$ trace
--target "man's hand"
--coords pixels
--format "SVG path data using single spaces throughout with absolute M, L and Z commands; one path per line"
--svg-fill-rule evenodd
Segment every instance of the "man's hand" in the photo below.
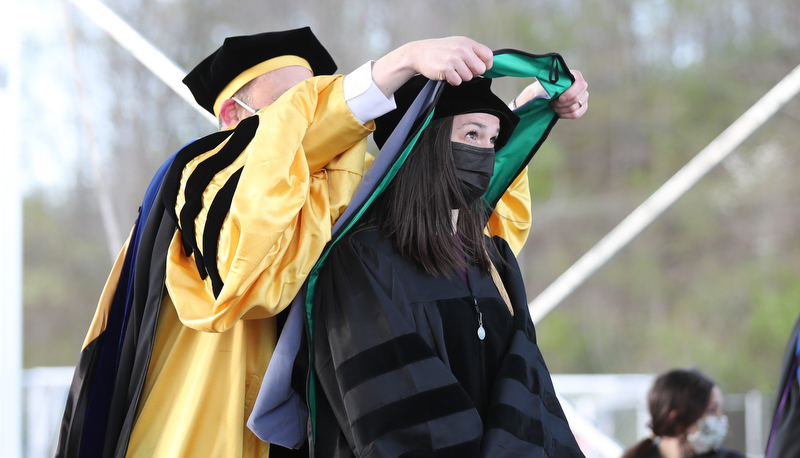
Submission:
M 465 81 L 469 81 L 477 75 L 481 75 L 491 68 L 493 61 L 493 52 L 487 47 L 467 37 L 452 37 L 448 38 L 428 40 L 411 43 L 413 56 L 415 56 L 414 67 L 417 72 L 432 80 L 445 80 L 452 85 L 456 86 Z
M 579 118 L 585 113 L 588 108 L 588 84 L 584 79 L 580 71 L 575 70 L 571 70 L 575 80 L 571 86 L 555 100 L 551 102 L 551 106 L 556 113 L 563 119 L 575 119 Z
M 415 41 L 402 46 L 375 62 L 373 69 L 373 79 L 382 92 L 388 97 L 418 72 L 431 80 L 445 80 L 454 86 L 482 74 L 492 66 L 493 56 L 491 49 L 467 37 L 449 37 L 449 38 Z

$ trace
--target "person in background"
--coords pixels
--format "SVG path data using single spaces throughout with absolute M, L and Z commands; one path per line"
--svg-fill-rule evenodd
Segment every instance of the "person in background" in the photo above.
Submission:
M 721 390 L 709 377 L 695 369 L 673 369 L 658 376 L 648 395 L 648 403 L 651 419 L 652 436 L 634 445 L 624 453 L 623 458 L 678 458 L 695 457 L 718 458 L 745 458 L 741 453 L 725 449 L 721 445 L 727 434 L 728 421 L 723 412 L 723 399 Z

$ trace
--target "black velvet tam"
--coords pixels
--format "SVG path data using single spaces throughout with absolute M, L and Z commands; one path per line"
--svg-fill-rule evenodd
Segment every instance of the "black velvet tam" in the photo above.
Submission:
M 299 56 L 307 61 L 315 75 L 333 74 L 337 67 L 331 56 L 315 36 L 309 27 L 297 29 L 226 38 L 222 46 L 196 66 L 182 81 L 189 88 L 198 103 L 214 115 L 214 103 L 224 88 L 241 73 L 261 63 L 273 58 L 286 55 Z
M 438 119 L 468 113 L 487 113 L 497 116 L 500 121 L 500 134 L 495 143 L 496 150 L 503 146 L 508 140 L 519 120 L 518 116 L 513 113 L 504 102 L 491 91 L 491 78 L 476 77 L 470 81 L 466 81 L 457 86 L 453 86 L 446 82 L 442 83 L 438 100 L 435 103 L 435 112 L 432 119 Z M 394 93 L 397 109 L 376 119 L 376 129 L 372 137 L 380 149 L 383 145 L 409 107 L 428 81 L 423 75 L 417 75 L 410 80 Z

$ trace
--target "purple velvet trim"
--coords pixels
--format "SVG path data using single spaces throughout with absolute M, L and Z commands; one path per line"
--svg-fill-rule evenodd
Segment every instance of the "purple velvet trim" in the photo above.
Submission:
M 790 371 L 788 380 L 780 403 L 775 415 L 770 436 L 767 452 L 765 458 L 770 458 L 773 444 L 777 429 L 779 420 L 793 382 L 794 380 L 798 365 L 798 359 L 796 356 L 793 365 Z

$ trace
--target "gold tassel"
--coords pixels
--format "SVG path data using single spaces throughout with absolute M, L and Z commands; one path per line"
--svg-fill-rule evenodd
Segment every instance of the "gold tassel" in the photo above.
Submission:
M 490 260 L 490 272 L 493 280 L 502 298 L 506 304 L 508 309 L 512 316 L 514 316 L 513 308 L 509 297 L 502 280 L 494 264 Z

